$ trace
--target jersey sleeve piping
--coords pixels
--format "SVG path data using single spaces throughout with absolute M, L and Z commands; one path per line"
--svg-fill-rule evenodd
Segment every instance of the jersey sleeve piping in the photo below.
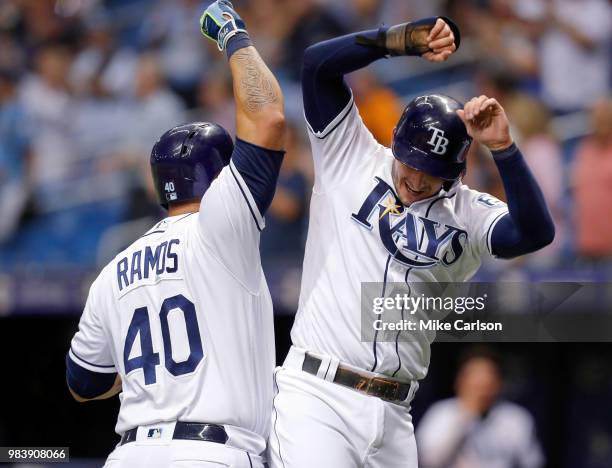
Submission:
M 78 356 L 71 347 L 68 354 L 71 360 L 76 364 L 88 370 L 93 372 L 104 373 L 115 373 L 117 372 L 116 368 L 114 364 L 106 365 L 100 365 L 92 363 Z
M 354 98 L 351 92 L 351 97 L 349 101 L 345 107 L 322 131 L 318 132 L 314 131 L 308 121 L 305 115 L 304 115 L 307 125 L 309 132 L 313 134 L 317 139 L 323 139 L 335 130 L 348 116 L 354 105 Z
M 230 171 L 236 182 L 237 183 L 241 193 L 246 202 L 257 228 L 261 232 L 265 227 L 265 222 L 264 218 L 261 214 L 253 197 L 249 190 L 247 185 L 240 173 L 235 166 L 231 160 L 229 165 Z

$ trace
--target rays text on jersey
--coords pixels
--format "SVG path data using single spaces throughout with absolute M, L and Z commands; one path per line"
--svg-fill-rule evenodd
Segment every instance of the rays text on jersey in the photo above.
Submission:
M 456 262 L 462 254 L 468 237 L 467 232 L 457 227 L 446 224 L 442 224 L 426 217 L 416 215 L 403 206 L 392 188 L 382 178 L 376 177 L 377 184 L 366 198 L 357 213 L 352 214 L 352 219 L 368 230 L 372 230 L 373 226 L 371 222 L 374 214 L 378 210 L 378 230 L 381 241 L 388 252 L 396 261 L 413 268 L 428 268 L 440 263 L 448 267 Z

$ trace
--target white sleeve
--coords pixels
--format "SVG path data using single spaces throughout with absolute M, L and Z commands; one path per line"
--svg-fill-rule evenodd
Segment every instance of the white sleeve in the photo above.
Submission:
M 72 340 L 69 355 L 72 360 L 80 366 L 92 372 L 105 373 L 117 373 L 111 351 L 111 344 L 105 330 L 102 317 L 101 305 L 97 299 L 95 291 L 97 283 L 95 281 L 90 289 L 87 301 L 79 323 L 79 329 Z
M 200 239 L 210 249 L 212 253 L 233 275 L 236 279 L 252 293 L 256 293 L 259 289 L 261 273 L 261 264 L 259 250 L 260 231 L 265 227 L 264 220 L 244 180 L 231 161 L 213 182 L 204 195 L 200 205 L 199 224 Z
M 351 95 L 349 103 L 327 126 L 323 131 L 316 132 L 308 125 L 308 133 L 311 144 L 315 173 L 315 179 L 314 190 L 320 193 L 331 190 L 335 187 L 354 180 L 354 175 L 362 173 L 375 164 L 374 153 L 382 147 L 375 139 L 363 122 Z
M 524 420 L 522 425 L 525 427 L 518 433 L 522 435 L 522 446 L 517 448 L 517 456 L 519 461 L 518 466 L 521 468 L 541 468 L 544 464 L 545 459 L 536 434 L 535 425 L 532 417 L 526 412 L 522 415 Z
M 474 427 L 474 418 L 462 410 L 460 406 L 450 399 L 433 405 L 424 415 L 416 431 L 416 436 L 419 458 L 419 465 L 430 468 L 448 466 L 451 458 L 457 451 L 462 443 Z
M 465 220 L 471 247 L 472 247 L 478 256 L 487 255 L 492 256 L 491 243 L 491 236 L 493 229 L 497 223 L 508 211 L 507 204 L 489 194 L 470 189 L 469 187 L 463 185 L 458 188 L 458 213 L 461 219 Z

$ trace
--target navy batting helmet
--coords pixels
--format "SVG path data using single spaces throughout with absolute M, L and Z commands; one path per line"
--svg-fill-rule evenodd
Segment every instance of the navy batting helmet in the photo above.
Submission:
M 217 124 L 202 122 L 196 122 L 175 127 L 163 134 L 155 144 L 152 150 L 150 161 L 152 173 L 160 204 L 167 209 L 169 203 L 198 199 L 202 197 L 212 182 L 229 162 L 233 149 L 233 142 L 227 131 Z
M 464 124 L 455 112 L 463 107 L 458 101 L 447 96 L 434 94 L 416 97 L 406 107 L 394 131 L 392 146 L 392 151 L 396 159 L 406 165 L 429 174 L 449 181 L 456 180 L 464 172 L 466 165 L 466 154 L 472 140 L 468 134 Z

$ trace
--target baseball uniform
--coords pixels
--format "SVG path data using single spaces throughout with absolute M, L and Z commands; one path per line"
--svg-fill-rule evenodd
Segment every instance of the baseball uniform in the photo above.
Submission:
M 135 443 L 121 444 L 109 455 L 108 466 L 133 466 L 136 459 L 144 466 L 167 466 L 179 460 L 207 461 L 235 466 L 260 466 L 268 432 L 272 390 L 271 382 L 275 356 L 271 299 L 260 264 L 259 237 L 265 223 L 249 187 L 232 161 L 206 191 L 199 212 L 169 217 L 160 222 L 108 264 L 93 283 L 77 333 L 72 341 L 68 358 L 81 367 L 99 373 L 119 373 L 122 381 L 121 406 L 116 427 L 118 435 L 137 427 Z M 226 444 L 172 439 L 177 422 L 203 422 L 223 426 L 227 434 Z M 238 140 L 237 151 L 247 146 L 253 151 L 266 152 Z

